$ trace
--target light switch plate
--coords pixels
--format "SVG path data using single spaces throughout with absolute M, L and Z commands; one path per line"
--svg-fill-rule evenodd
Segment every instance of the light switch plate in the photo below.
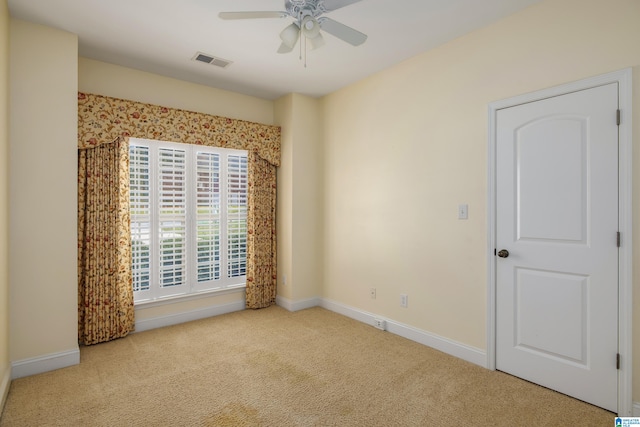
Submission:
M 466 204 L 460 204 L 458 207 L 458 219 L 464 219 L 464 220 L 468 219 L 468 205 Z

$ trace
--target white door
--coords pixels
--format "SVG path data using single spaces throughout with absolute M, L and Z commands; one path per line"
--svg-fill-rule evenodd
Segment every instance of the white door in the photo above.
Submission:
M 618 107 L 618 84 L 614 83 L 503 109 L 497 112 L 496 175 L 496 234 L 497 252 L 496 263 L 496 367 L 500 370 L 615 412 L 617 408 L 618 382 L 616 360 L 618 349 L 618 132 L 616 113 Z

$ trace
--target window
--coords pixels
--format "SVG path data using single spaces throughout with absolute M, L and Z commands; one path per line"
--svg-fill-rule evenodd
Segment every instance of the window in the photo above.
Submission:
M 243 286 L 246 280 L 247 206 L 247 151 L 136 139 L 130 140 L 130 205 L 134 301 L 138 302 L 155 300 L 161 298 Z

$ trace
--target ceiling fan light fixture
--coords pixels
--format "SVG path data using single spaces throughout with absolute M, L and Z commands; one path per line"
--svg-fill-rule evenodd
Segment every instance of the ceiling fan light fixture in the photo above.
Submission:
M 278 50 L 277 49 L 277 53 L 281 54 L 290 53 L 293 49 L 293 47 L 290 47 L 285 44 L 286 43 L 281 43 L 281 44 Z
M 306 68 L 306 56 L 307 48 L 316 49 L 326 44 L 321 32 L 326 32 L 337 38 L 354 46 L 358 46 L 366 41 L 367 36 L 352 28 L 324 16 L 324 13 L 331 12 L 362 0 L 284 0 L 284 11 L 253 11 L 231 12 L 219 12 L 219 18 L 227 20 L 232 20 L 291 17 L 296 21 L 280 32 L 281 44 L 277 53 L 286 53 L 291 52 L 300 39 L 300 60 L 304 51 Z
M 292 50 L 296 43 L 299 37 L 300 29 L 297 24 L 293 23 L 288 26 L 280 33 L 280 37 L 283 45 L 289 48 Z
M 320 25 L 312 16 L 308 16 L 303 19 L 301 27 L 304 34 L 308 39 L 312 39 L 320 35 Z
M 321 47 L 325 45 L 325 41 L 322 35 L 323 34 L 317 34 L 319 35 L 313 38 L 307 38 L 307 39 L 310 43 L 312 51 L 313 50 L 314 50 Z

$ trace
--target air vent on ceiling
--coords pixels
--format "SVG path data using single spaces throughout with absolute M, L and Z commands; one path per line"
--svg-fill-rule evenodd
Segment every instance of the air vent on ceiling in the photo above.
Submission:
M 209 54 L 206 54 L 198 51 L 192 59 L 193 60 L 213 65 L 221 68 L 225 68 L 229 66 L 233 61 L 226 60 Z

